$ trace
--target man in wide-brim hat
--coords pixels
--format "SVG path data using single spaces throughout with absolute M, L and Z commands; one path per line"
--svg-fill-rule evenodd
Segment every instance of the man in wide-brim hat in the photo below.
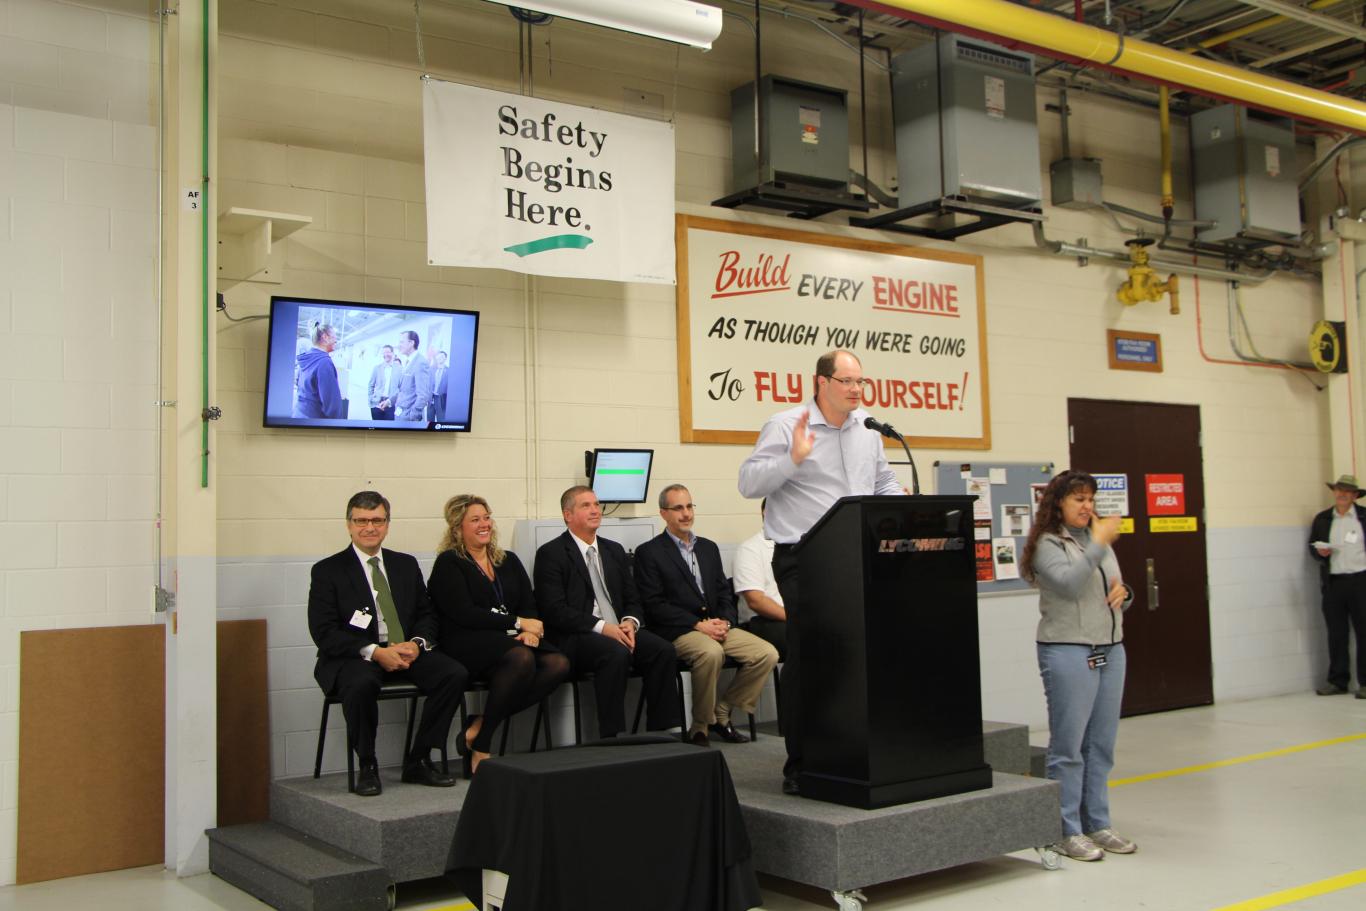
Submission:
M 1327 483 L 1334 496 L 1334 506 L 1316 515 L 1311 526 L 1309 549 L 1320 565 L 1322 605 L 1328 636 L 1329 665 L 1326 684 L 1315 689 L 1319 695 L 1347 694 L 1350 683 L 1348 635 L 1350 625 L 1355 631 L 1357 651 L 1357 698 L 1366 700 L 1366 508 L 1356 502 L 1366 491 L 1359 486 L 1354 475 L 1343 474 L 1334 482 Z

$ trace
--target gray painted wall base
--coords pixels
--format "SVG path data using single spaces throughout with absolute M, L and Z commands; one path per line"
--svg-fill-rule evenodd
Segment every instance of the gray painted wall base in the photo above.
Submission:
M 208 830 L 210 872 L 280 911 L 384 911 L 391 906 L 391 880 L 384 868 L 342 851 L 332 845 L 271 821 Z

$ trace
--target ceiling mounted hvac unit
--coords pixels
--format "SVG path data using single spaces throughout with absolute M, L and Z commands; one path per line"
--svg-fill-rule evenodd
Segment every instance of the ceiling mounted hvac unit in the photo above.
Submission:
M 686 0 L 546 0 L 522 1 L 492 0 L 504 5 L 553 15 L 709 50 L 721 31 L 723 14 L 720 8 Z

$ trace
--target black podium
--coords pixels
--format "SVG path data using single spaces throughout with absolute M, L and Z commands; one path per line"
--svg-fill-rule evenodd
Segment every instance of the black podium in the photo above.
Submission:
M 875 808 L 991 787 L 991 770 L 983 759 L 972 496 L 867 496 L 844 498 L 834 504 L 797 546 L 801 600 L 796 632 L 800 636 L 804 766 L 800 780 L 801 795 L 856 807 Z

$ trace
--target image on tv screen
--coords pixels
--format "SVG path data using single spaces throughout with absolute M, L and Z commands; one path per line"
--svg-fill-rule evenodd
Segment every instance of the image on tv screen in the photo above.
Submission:
M 591 486 L 599 501 L 605 503 L 639 503 L 645 501 L 650 477 L 653 450 L 597 449 L 594 453 L 594 466 Z
M 307 427 L 397 430 L 470 431 L 478 323 L 477 312 L 404 307 L 277 296 L 271 300 L 264 424 L 269 427 Z

